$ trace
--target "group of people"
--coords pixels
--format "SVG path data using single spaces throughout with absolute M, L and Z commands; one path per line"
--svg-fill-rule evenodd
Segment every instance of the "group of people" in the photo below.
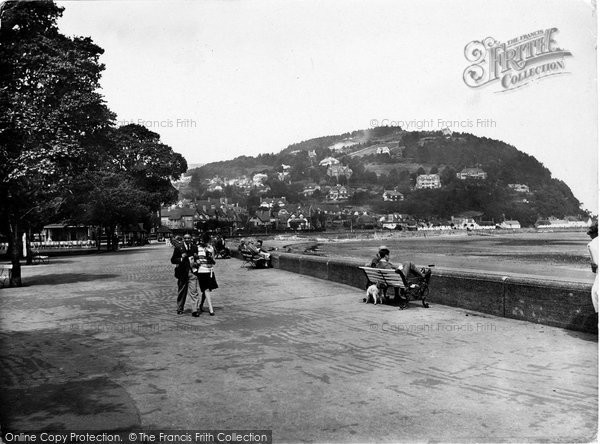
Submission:
M 271 255 L 263 246 L 263 241 L 259 239 L 255 241 L 252 240 L 242 239 L 239 245 L 238 249 L 241 253 L 245 251 L 251 254 L 260 258 L 256 263 L 257 267 L 264 268 L 272 268 Z
M 390 261 L 390 251 L 388 247 L 384 246 L 380 246 L 378 252 L 369 264 L 365 264 L 371 268 L 392 269 L 398 273 L 402 273 L 406 279 L 410 282 L 416 279 L 425 281 L 428 285 L 431 275 L 431 270 L 421 271 L 413 262 L 409 261 L 396 265 Z M 400 293 L 399 288 L 394 287 L 395 293 L 395 302 L 397 302 L 401 308 L 406 306 L 408 302 L 407 298 Z
M 198 243 L 194 242 L 192 235 L 176 236 L 171 241 L 173 248 L 171 263 L 175 265 L 175 276 L 177 280 L 178 291 L 177 302 L 177 314 L 183 314 L 187 300 L 192 304 L 192 317 L 198 317 L 204 310 L 204 303 L 207 302 L 210 316 L 215 316 L 210 293 L 218 287 L 214 267 L 216 263 L 215 258 L 219 255 L 223 258 L 230 258 L 230 249 L 226 246 L 224 238 L 218 233 L 213 237 L 208 233 L 204 233 Z M 262 240 L 253 241 L 243 239 L 240 244 L 240 250 L 246 250 L 261 257 L 258 266 L 271 267 L 271 255 L 263 246 Z
M 177 314 L 183 314 L 186 301 L 189 297 L 192 307 L 192 317 L 198 317 L 204 310 L 204 303 L 207 302 L 210 316 L 215 316 L 210 295 L 211 291 L 218 288 L 214 270 L 215 260 L 215 250 L 211 243 L 210 233 L 205 233 L 198 244 L 194 243 L 191 235 L 187 234 L 180 238 L 175 238 L 173 244 L 174 248 L 170 263 L 175 264 L 175 275 L 178 287 L 177 308 Z

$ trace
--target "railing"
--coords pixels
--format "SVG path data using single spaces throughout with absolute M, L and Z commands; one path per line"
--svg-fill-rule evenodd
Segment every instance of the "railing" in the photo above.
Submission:
M 92 248 L 96 246 L 95 240 L 74 240 L 72 241 L 48 241 L 40 242 L 36 241 L 30 243 L 32 249 L 42 250 L 49 249 L 59 249 L 82 248 Z M 8 247 L 8 243 L 0 243 L 0 251 L 5 251 Z

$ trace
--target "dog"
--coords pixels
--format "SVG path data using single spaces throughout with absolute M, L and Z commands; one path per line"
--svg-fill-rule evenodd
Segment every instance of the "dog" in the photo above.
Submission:
M 382 284 L 372 284 L 367 288 L 366 293 L 366 298 L 362 299 L 365 303 L 369 303 L 372 298 L 374 304 L 378 303 L 383 304 Z

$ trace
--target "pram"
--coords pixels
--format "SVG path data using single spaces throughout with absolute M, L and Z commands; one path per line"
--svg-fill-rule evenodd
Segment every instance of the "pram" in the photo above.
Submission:
M 407 278 L 402 272 L 401 275 L 405 283 L 405 288 L 402 293 L 407 299 L 406 304 L 401 304 L 400 309 L 406 309 L 410 300 L 415 300 L 420 299 L 424 308 L 429 308 L 429 304 L 425 301 L 429 294 L 429 283 L 431 275 L 431 269 L 435 264 L 430 264 L 426 267 L 421 267 L 420 270 L 424 277 L 418 276 L 411 276 Z

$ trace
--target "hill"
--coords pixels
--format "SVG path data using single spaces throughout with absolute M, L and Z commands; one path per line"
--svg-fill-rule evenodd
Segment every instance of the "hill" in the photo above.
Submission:
M 464 133 L 405 131 L 398 127 L 378 127 L 334 136 L 319 137 L 290 145 L 277 154 L 263 154 L 256 157 L 242 156 L 231 160 L 211 163 L 189 171 L 194 197 L 214 193 L 207 188 L 206 181 L 217 176 L 230 179 L 262 173 L 266 174 L 266 180 L 259 193 L 266 196 L 285 196 L 291 202 L 300 202 L 308 198 L 298 193 L 308 184 L 319 184 L 323 190 L 338 183 L 351 187 L 349 204 L 369 205 L 373 211 L 407 213 L 424 219 L 447 218 L 465 211 L 483 212 L 486 220 L 517 219 L 524 225 L 532 225 L 538 218 L 574 216 L 586 216 L 579 203 L 565 183 L 552 177 L 551 172 L 533 157 L 504 142 Z M 259 191 L 237 190 L 235 185 L 228 185 L 220 193 L 239 200 L 257 198 Z M 417 176 L 424 174 L 438 174 L 440 186 L 434 189 L 418 189 Z M 394 189 L 404 195 L 404 200 L 396 202 L 384 202 L 381 196 L 384 189 Z M 350 168 L 351 173 L 337 173 L 322 163 L 333 161 Z M 324 201 L 324 193 L 318 193 L 311 198 L 313 202 Z

